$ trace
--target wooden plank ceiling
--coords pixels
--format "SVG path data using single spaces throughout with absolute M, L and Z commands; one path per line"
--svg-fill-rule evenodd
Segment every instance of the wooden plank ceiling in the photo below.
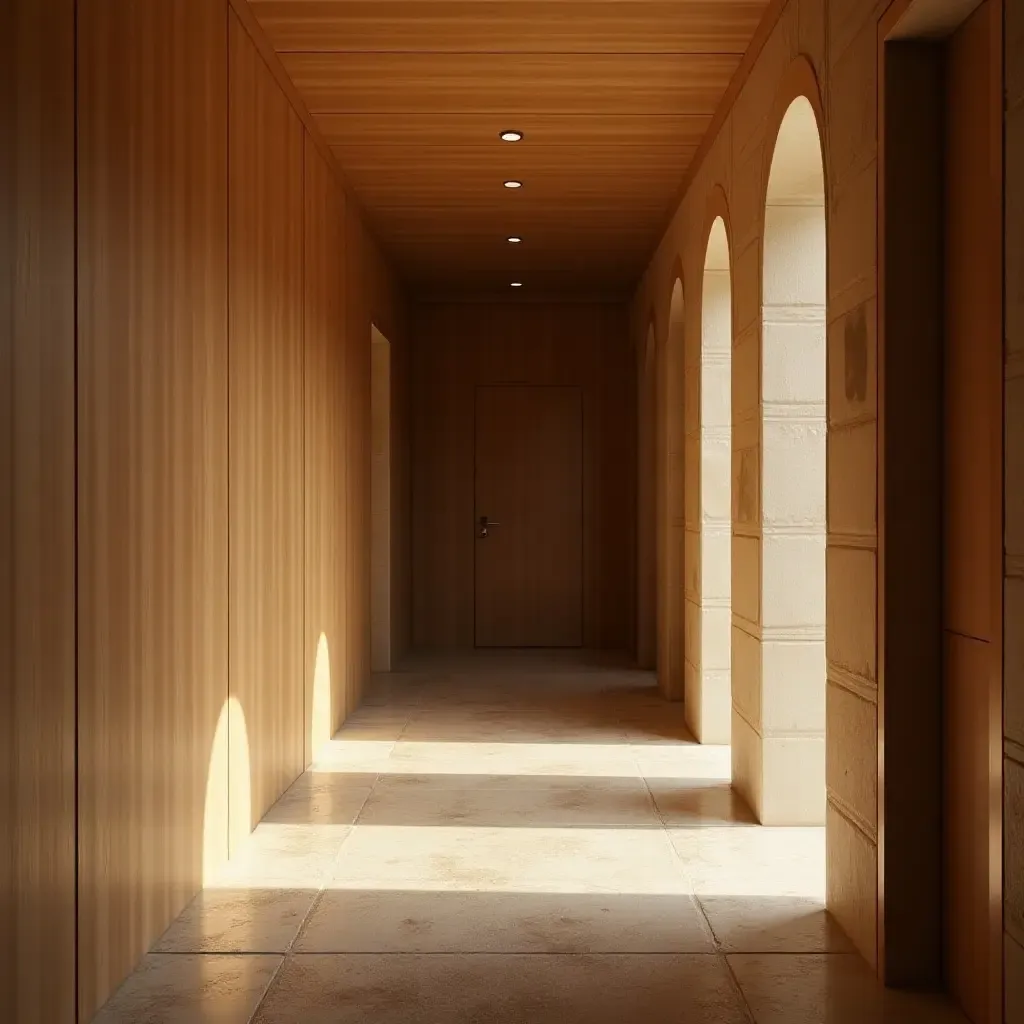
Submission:
M 375 231 L 409 284 L 423 297 L 509 294 L 512 280 L 524 283 L 516 295 L 588 293 L 624 295 L 632 289 L 658 240 L 681 181 L 769 0 L 250 0 L 251 7 L 361 200 Z M 520 143 L 501 142 L 499 133 L 512 128 L 525 134 Z M 502 187 L 507 178 L 524 182 L 518 191 Z M 511 234 L 524 238 L 519 246 L 506 243 Z

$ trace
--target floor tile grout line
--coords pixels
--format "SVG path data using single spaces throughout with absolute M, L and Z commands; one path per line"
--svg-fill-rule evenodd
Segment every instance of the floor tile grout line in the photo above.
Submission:
M 248 1019 L 247 1024 L 251 1024 L 255 1020 L 289 957 L 294 956 L 294 948 L 314 911 L 321 904 L 327 885 L 327 876 L 340 858 L 342 849 L 351 837 L 358 816 L 369 799 L 378 778 L 378 774 L 363 800 L 352 824 L 348 828 L 338 847 L 328 869 L 324 871 L 316 894 L 311 901 L 291 940 L 283 953 L 279 954 L 280 960 Z
M 735 989 L 741 1001 L 748 1020 L 752 1024 L 756 1024 L 756 1017 L 752 1007 L 730 961 L 728 955 L 723 953 L 722 957 L 726 970 Z

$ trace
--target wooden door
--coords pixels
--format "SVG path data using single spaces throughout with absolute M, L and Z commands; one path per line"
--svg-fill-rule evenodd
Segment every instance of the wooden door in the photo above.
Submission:
M 578 387 L 540 386 L 479 386 L 476 393 L 475 482 L 475 638 L 477 647 L 577 647 L 582 645 L 583 505 L 583 425 L 581 392 Z M 482 516 L 493 524 L 481 530 Z
M 950 990 L 975 1024 L 993 1024 L 1000 1019 L 999 976 L 1001 933 L 1001 622 L 1002 546 L 1001 505 L 1002 428 L 1001 105 L 998 58 L 998 0 L 986 0 L 949 40 L 947 58 L 946 207 L 946 333 L 944 419 L 944 630 L 946 971 Z

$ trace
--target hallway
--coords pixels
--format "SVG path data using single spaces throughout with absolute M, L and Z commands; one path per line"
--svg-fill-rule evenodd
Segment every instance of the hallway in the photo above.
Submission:
M 610 657 L 516 653 L 411 660 L 403 672 L 377 677 L 365 703 L 265 817 L 238 858 L 188 907 L 97 1018 L 98 1024 L 228 1024 L 478 1022 L 721 1022 L 861 1024 L 960 1020 L 934 998 L 885 992 L 824 911 L 824 828 L 759 828 L 728 786 L 729 748 L 695 745 L 678 723 L 680 709 L 659 698 L 652 675 L 618 667 Z

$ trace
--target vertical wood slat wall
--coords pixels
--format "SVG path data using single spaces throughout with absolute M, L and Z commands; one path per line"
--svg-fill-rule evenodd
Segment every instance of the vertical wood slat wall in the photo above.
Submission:
M 462 649 L 474 647 L 474 564 L 475 536 L 474 455 L 476 386 L 490 384 L 571 385 L 581 387 L 584 398 L 584 515 L 583 626 L 585 647 L 621 651 L 632 649 L 635 636 L 635 569 L 632 545 L 621 541 L 635 532 L 635 388 L 622 386 L 635 378 L 635 359 L 630 345 L 626 309 L 616 304 L 422 304 L 416 307 L 413 375 L 416 383 L 412 403 L 413 469 L 413 645 L 425 649 Z
M 75 780 L 74 319 L 75 155 L 74 0 L 8 0 L 0 6 L 0 730 L 0 1002 L 5 1020 L 63 1022 L 74 1014 Z
M 401 364 L 400 301 L 395 283 L 338 177 L 229 0 L 15 0 L 0 11 L 2 144 L 0 158 L 0 309 L 0 471 L 13 485 L 0 487 L 0 834 L 18 836 L 15 847 L 0 843 L 0 1001 L 23 1023 L 88 1021 L 211 872 L 292 780 L 359 699 L 368 660 L 368 382 L 371 321 L 380 324 Z

